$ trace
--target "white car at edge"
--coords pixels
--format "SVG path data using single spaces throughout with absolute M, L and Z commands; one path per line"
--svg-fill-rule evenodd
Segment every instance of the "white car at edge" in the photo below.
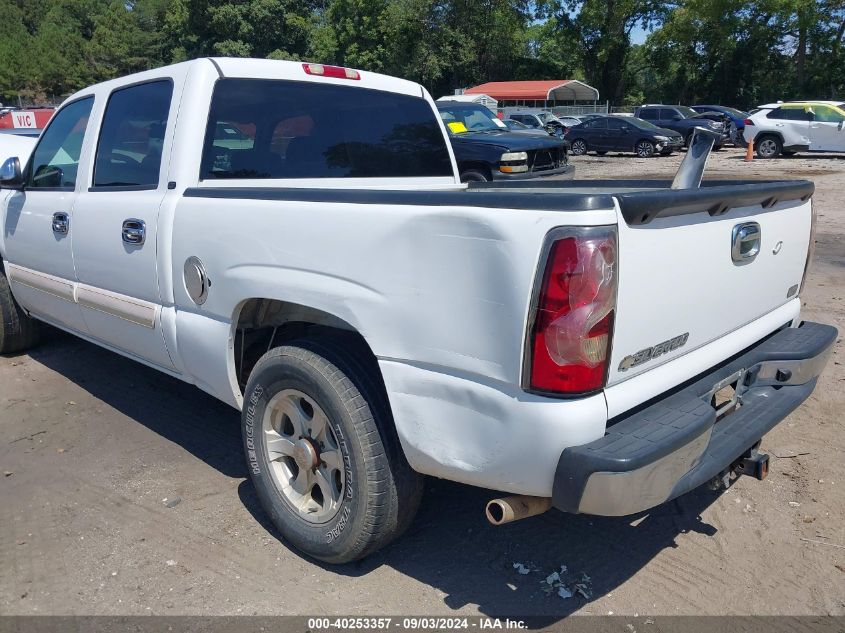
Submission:
M 793 155 L 799 152 L 845 152 L 845 102 L 837 101 L 798 101 L 773 103 L 762 105 L 745 120 L 744 137 L 747 143 L 753 141 L 757 157 L 767 159 Z

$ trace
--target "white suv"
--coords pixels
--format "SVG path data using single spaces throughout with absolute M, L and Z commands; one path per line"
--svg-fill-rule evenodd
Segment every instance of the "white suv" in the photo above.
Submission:
M 803 101 L 797 102 L 766 104 L 754 111 L 745 122 L 744 137 L 747 143 L 753 141 L 759 158 L 775 158 L 781 155 L 790 156 L 800 151 L 823 152 L 845 152 L 845 103 L 834 101 Z

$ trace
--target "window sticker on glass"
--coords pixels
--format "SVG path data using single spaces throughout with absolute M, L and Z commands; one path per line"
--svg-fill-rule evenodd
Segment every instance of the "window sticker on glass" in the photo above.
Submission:
M 500 128 L 507 128 L 507 127 L 500 119 L 496 118 L 492 118 L 493 123 Z
M 461 122 L 448 122 L 447 125 L 450 131 L 455 134 L 463 133 L 468 132 L 467 127 Z

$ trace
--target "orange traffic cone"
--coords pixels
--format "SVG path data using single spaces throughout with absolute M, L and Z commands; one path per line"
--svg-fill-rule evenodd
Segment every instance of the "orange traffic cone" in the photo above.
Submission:
M 747 142 L 747 148 L 746 155 L 744 160 L 747 162 L 753 161 L 753 137 Z

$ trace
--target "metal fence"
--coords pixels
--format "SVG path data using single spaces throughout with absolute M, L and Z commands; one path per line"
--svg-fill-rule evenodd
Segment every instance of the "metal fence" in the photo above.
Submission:
M 550 108 L 552 112 L 555 116 L 574 116 L 593 113 L 606 114 L 608 111 L 608 103 L 600 104 L 596 103 L 594 104 L 575 105 L 563 106 L 554 106 Z

